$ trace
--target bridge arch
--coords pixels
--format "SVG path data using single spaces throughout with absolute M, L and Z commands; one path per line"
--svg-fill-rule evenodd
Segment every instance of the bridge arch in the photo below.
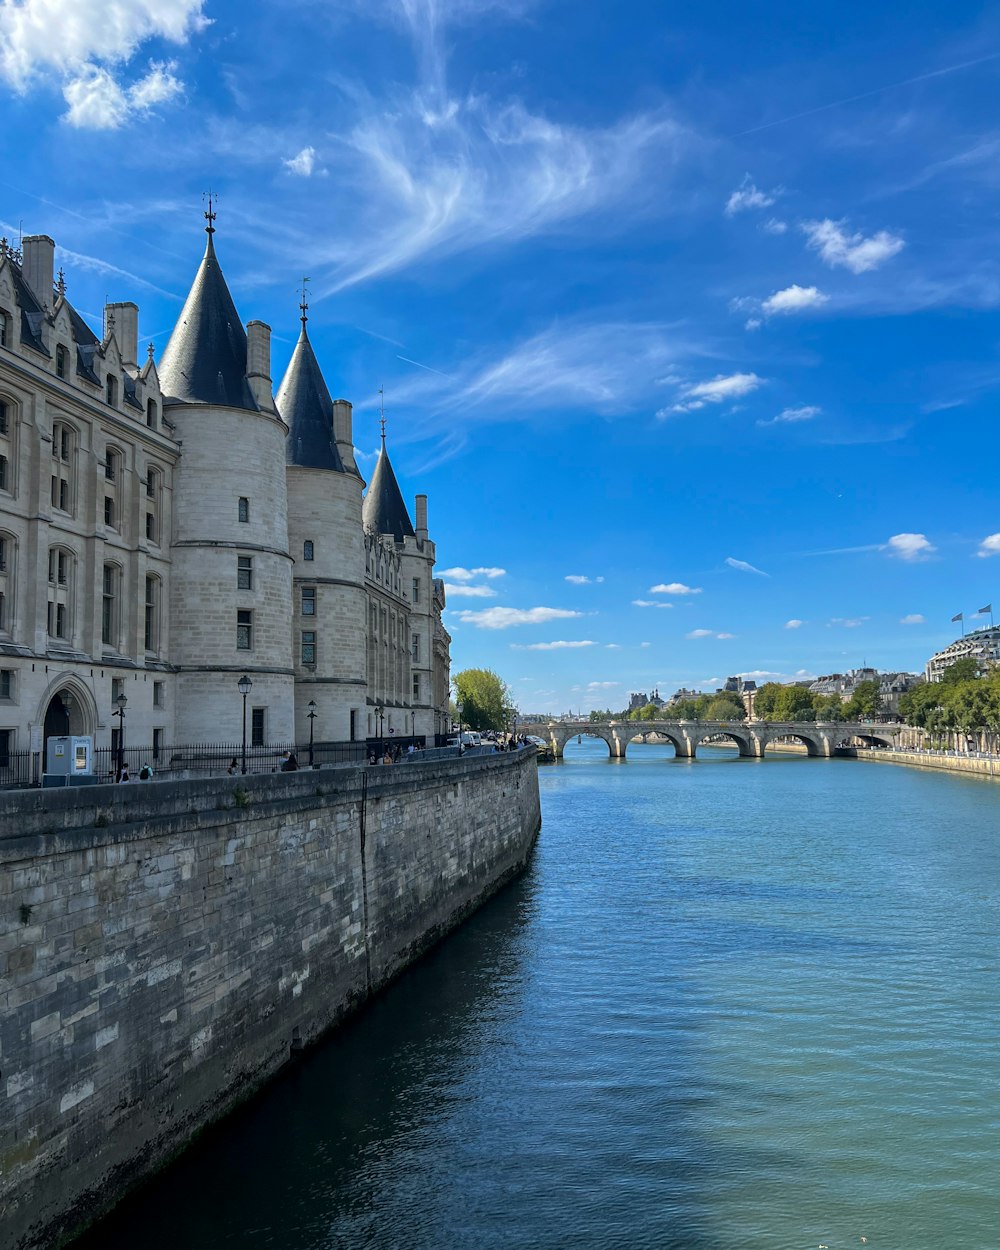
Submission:
M 737 747 L 740 757 L 747 758 L 754 758 L 758 754 L 749 735 L 738 730 L 726 727 L 717 727 L 697 735 L 692 744 L 692 756 L 700 746 L 717 744 L 719 739 L 726 739 Z
M 555 756 L 560 759 L 565 758 L 565 748 L 574 738 L 589 737 L 600 739 L 608 745 L 609 758 L 617 758 L 616 743 L 609 728 L 601 724 L 594 724 L 586 727 L 576 726 L 569 730 L 562 730 L 552 727 L 547 735 L 553 743 Z
M 627 758 L 627 748 L 638 739 L 646 739 L 651 733 L 655 733 L 661 739 L 665 739 L 674 749 L 676 759 L 689 758 L 691 755 L 690 748 L 682 735 L 674 731 L 655 725 L 647 728 L 642 726 L 643 722 L 637 722 L 634 732 L 629 726 L 620 730 L 620 736 L 622 758 Z
M 797 741 L 806 747 L 808 757 L 826 757 L 828 753 L 828 745 L 824 734 L 812 732 L 808 728 L 782 726 L 774 731 L 758 734 L 761 758 L 765 755 L 767 748 L 784 740 L 789 739 Z

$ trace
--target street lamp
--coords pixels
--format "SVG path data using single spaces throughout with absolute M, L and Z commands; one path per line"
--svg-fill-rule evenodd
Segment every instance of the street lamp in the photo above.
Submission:
M 456 700 L 456 708 L 459 718 L 459 725 L 458 742 L 460 755 L 462 755 L 464 750 L 462 732 L 462 719 L 464 708 L 464 703 L 460 698 Z
M 112 716 L 118 716 L 120 721 L 118 736 L 117 765 L 117 780 L 120 781 L 124 767 L 124 747 L 125 733 L 124 726 L 127 697 L 123 692 L 116 699 L 117 710 Z
M 308 718 L 310 722 L 309 729 L 309 763 L 311 769 L 314 765 L 314 722 L 316 715 L 316 701 L 310 700 L 308 704 Z
M 378 732 L 378 752 L 379 762 L 381 762 L 383 751 L 382 739 L 384 719 L 384 709 L 381 704 L 377 704 L 374 710 Z
M 248 675 L 244 674 L 237 683 L 239 692 L 242 696 L 243 702 L 242 729 L 242 766 L 241 770 L 244 776 L 247 772 L 246 747 L 247 746 L 246 723 L 246 705 L 247 697 L 252 688 L 252 682 Z

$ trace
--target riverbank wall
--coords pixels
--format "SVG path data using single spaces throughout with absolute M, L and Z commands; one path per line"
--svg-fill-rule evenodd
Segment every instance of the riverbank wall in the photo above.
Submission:
M 355 1009 L 525 867 L 541 823 L 535 752 L 529 751 L 377 768 L 335 768 L 249 777 L 9 793 L 0 818 L 0 1241 L 17 1250 L 61 1245 L 207 1125 L 255 1090 L 294 1055 Z
M 857 750 L 855 758 L 868 762 L 902 764 L 913 767 L 958 773 L 976 775 L 987 779 L 1000 780 L 1000 759 L 995 757 L 953 756 L 904 751 L 880 750 Z

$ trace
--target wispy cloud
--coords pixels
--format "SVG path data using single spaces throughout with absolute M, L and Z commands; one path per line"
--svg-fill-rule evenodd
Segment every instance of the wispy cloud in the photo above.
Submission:
M 937 550 L 924 535 L 919 533 L 900 533 L 889 538 L 886 544 L 889 553 L 903 560 L 911 562 L 923 559 Z
M 303 147 L 294 157 L 284 159 L 283 163 L 291 174 L 304 177 L 310 177 L 314 173 L 316 153 L 314 146 Z
M 458 618 L 464 624 L 470 624 L 478 628 L 496 630 L 525 625 L 542 624 L 555 620 L 577 618 L 585 615 L 578 611 L 540 606 L 527 609 L 519 609 L 507 607 L 497 607 L 476 611 L 463 610 L 458 612 Z
M 756 421 L 757 426 L 764 427 L 782 424 L 797 423 L 811 420 L 821 414 L 822 410 L 819 406 L 812 405 L 806 406 L 785 408 L 773 418 Z
M 857 275 L 874 269 L 898 253 L 905 245 L 903 240 L 882 230 L 867 238 L 859 232 L 849 233 L 845 229 L 845 222 L 825 219 L 803 223 L 802 228 L 806 235 L 809 246 L 816 250 L 823 261 L 832 267 L 844 267 Z
M 512 649 L 530 651 L 548 651 L 566 649 L 577 649 L 594 647 L 599 644 L 592 640 L 556 640 L 556 641 L 527 644 L 510 644 Z
M 784 628 L 788 630 L 797 630 L 805 623 L 802 619 L 795 618 L 786 621 Z
M 695 595 L 702 593 L 702 588 L 698 587 L 692 587 L 682 583 L 676 582 L 670 583 L 660 583 L 650 587 L 649 593 L 656 594 L 666 594 L 678 596 Z
M 977 556 L 984 558 L 1000 555 L 1000 533 L 994 533 L 984 538 L 981 542 L 977 552 Z
M 754 566 L 748 562 L 731 557 L 726 557 L 724 563 L 729 567 L 735 570 L 759 575 L 766 577 L 771 576 L 762 570 Z
M 925 618 L 922 614 L 912 613 L 914 614 L 908 614 L 901 618 L 899 622 L 903 626 L 926 624 Z
M 785 221 L 773 217 L 762 223 L 761 229 L 766 233 L 778 236 L 785 234 L 787 232 L 788 226 Z
M 462 583 L 445 582 L 444 586 L 447 599 L 459 597 L 474 598 L 492 598 L 497 596 L 496 590 L 488 586 L 479 586 Z
M 507 575 L 505 569 L 496 567 L 479 567 L 471 569 L 458 566 L 438 571 L 438 576 L 456 582 L 468 582 L 480 577 L 493 579 Z
M 685 634 L 685 638 L 691 640 L 696 640 L 706 638 L 713 638 L 721 640 L 730 640 L 736 637 L 734 634 L 727 632 L 717 632 L 707 629 L 695 629 Z
M 641 608 L 671 609 L 674 606 L 668 602 L 640 599 L 632 599 L 632 605 Z
M 829 626 L 839 626 L 845 628 L 851 629 L 859 627 L 870 619 L 868 615 L 851 618 L 832 618 L 828 623 Z
M 829 297 L 814 286 L 804 287 L 793 283 L 790 287 L 777 291 L 762 302 L 761 309 L 768 316 L 794 314 L 817 308 L 828 302 Z
M 728 198 L 725 208 L 726 215 L 732 216 L 742 211 L 763 209 L 774 204 L 782 189 L 767 192 L 760 190 L 754 183 L 749 172 L 744 177 L 739 187 Z
M 587 585 L 604 583 L 605 578 L 602 576 L 597 576 L 592 578 L 586 575 L 571 574 L 565 575 L 564 580 L 569 583 L 575 585 Z
M 751 393 L 765 382 L 754 372 L 745 373 L 739 372 L 729 375 L 718 375 L 714 378 L 703 382 L 686 385 L 681 390 L 681 400 L 668 409 L 663 409 L 656 413 L 658 417 L 667 416 L 671 413 L 681 413 L 699 410 L 709 404 L 717 404 L 736 399 Z

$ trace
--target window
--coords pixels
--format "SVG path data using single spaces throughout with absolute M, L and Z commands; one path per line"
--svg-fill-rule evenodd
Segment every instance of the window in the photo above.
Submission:
M 154 399 L 148 399 L 146 409 L 146 423 L 148 428 L 155 430 L 157 427 L 157 405 Z
M 0 436 L 9 436 L 9 431 L 10 411 L 9 406 L 6 402 L 0 400 Z
M 251 711 L 251 746 L 265 746 L 266 715 L 266 708 L 253 708 Z
M 301 614 L 304 616 L 315 616 L 316 612 L 316 589 L 313 587 L 303 587 L 301 593 Z
M 6 538 L 0 537 L 0 573 L 4 573 L 7 572 L 7 544 L 8 540 Z
M 420 696 L 420 673 L 413 673 L 412 678 L 412 696 L 414 700 L 419 700 Z
M 8 669 L 0 669 L 0 700 L 13 701 L 15 688 L 15 677 L 14 670 Z
M 120 459 L 120 455 L 114 450 L 109 448 L 106 452 L 104 468 L 104 472 L 105 480 L 112 482 L 117 481 Z
M 5 730 L 0 730 L 0 768 L 8 768 L 10 765 L 10 759 L 15 730 L 7 729 Z
M 243 590 L 253 590 L 253 559 L 249 556 L 238 556 L 237 585 L 238 589 Z
M 69 512 L 69 483 L 65 478 L 54 476 L 51 479 L 51 500 L 52 506 L 65 512 Z
M 144 646 L 146 651 L 157 651 L 159 634 L 158 627 L 159 587 L 159 580 L 154 577 L 145 577 L 144 633 Z
M 0 490 L 7 491 L 9 490 L 8 480 L 9 478 L 8 461 L 6 456 L 0 454 Z
M 153 728 L 153 735 L 152 752 L 154 760 L 160 760 L 163 751 L 164 741 L 164 728 Z
M 156 519 L 154 513 L 147 512 L 145 516 L 145 532 L 147 540 L 153 542 L 157 542 L 156 531 Z
M 104 521 L 106 526 L 113 528 L 115 527 L 115 502 L 112 497 L 108 496 L 104 500 Z
M 306 561 L 313 561 L 314 557 L 314 544 L 312 540 L 306 540 L 303 545 L 303 559 Z
M 56 346 L 56 373 L 58 378 L 63 379 L 67 378 L 68 368 L 68 354 L 64 345 L 60 344 Z
M 67 552 L 57 549 L 50 549 L 49 557 L 48 581 L 59 586 L 66 586 L 68 582 L 70 558 Z
M 145 481 L 145 491 L 147 498 L 155 499 L 157 494 L 159 474 L 155 469 L 151 468 L 147 470 L 147 475 Z
M 8 313 L 0 309 L 0 347 L 12 347 L 11 334 L 11 319 Z
M 50 600 L 48 604 L 47 623 L 48 634 L 52 637 L 66 640 L 68 623 L 67 610 L 67 604 Z
M 112 647 L 117 647 L 119 630 L 119 571 L 116 566 L 105 564 L 103 571 L 102 612 L 102 643 Z
M 301 663 L 305 666 L 313 666 L 316 662 L 316 635 L 315 631 L 302 631 L 301 638 Z
M 420 635 L 415 633 L 412 636 L 411 647 L 412 645 L 412 658 L 414 662 L 419 661 L 420 657 Z
M 249 523 L 249 499 L 245 497 L 240 497 L 238 503 L 238 521 L 241 523 Z
M 52 507 L 67 512 L 71 510 L 72 499 L 71 486 L 71 471 L 70 464 L 75 446 L 75 432 L 71 427 L 60 421 L 53 424 L 52 443 L 52 457 L 55 462 L 52 473 L 50 498 Z
M 112 678 L 112 687 L 111 692 L 112 704 L 115 704 L 117 700 L 125 691 L 125 683 L 124 678 Z
M 420 599 L 420 579 L 415 576 L 412 580 L 412 602 L 416 605 Z
M 253 616 L 252 610 L 237 610 L 237 649 L 246 650 L 252 649 Z
M 153 681 L 153 706 L 157 708 L 161 708 L 165 706 L 165 683 L 162 681 Z
M 117 402 L 118 384 L 117 380 L 113 375 L 109 374 L 106 380 L 106 401 L 109 406 L 117 407 Z

